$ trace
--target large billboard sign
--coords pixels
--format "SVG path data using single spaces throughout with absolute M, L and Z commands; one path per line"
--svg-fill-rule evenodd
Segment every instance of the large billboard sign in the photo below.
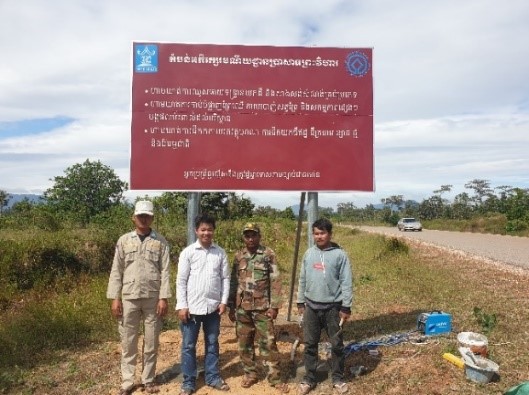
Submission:
M 134 42 L 133 49 L 131 148 L 131 189 L 143 190 L 220 191 L 257 190 L 298 191 L 374 191 L 372 53 L 371 48 L 335 48 L 216 45 Z

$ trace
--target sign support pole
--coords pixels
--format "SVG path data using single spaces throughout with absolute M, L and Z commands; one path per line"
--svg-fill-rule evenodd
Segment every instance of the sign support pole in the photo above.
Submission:
M 195 242 L 196 238 L 195 230 L 194 225 L 195 217 L 199 214 L 200 196 L 200 192 L 189 192 L 188 195 L 187 220 L 187 246 Z
M 304 209 L 305 197 L 305 192 L 301 192 L 300 205 L 298 216 L 298 221 L 296 231 L 296 238 L 293 265 L 291 274 L 290 289 L 289 301 L 288 306 L 287 321 L 291 321 L 291 313 L 293 300 L 293 296 L 296 276 L 297 270 L 297 263 L 299 254 L 299 250 L 301 234 L 302 225 Z
M 308 248 L 312 247 L 314 243 L 312 235 L 312 225 L 318 218 L 318 192 L 308 192 L 307 215 L 307 226 Z

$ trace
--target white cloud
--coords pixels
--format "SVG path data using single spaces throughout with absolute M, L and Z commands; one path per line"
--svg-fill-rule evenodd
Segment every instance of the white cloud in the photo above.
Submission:
M 41 192 L 52 185 L 50 179 L 64 173 L 65 168 L 88 159 L 98 159 L 113 168 L 122 179 L 129 180 L 131 42 L 143 40 L 166 42 L 264 45 L 374 47 L 375 129 L 375 193 L 320 193 L 319 202 L 322 207 L 352 201 L 358 206 L 379 202 L 382 197 L 401 194 L 410 199 L 422 200 L 442 185 L 452 184 L 459 193 L 471 179 L 486 179 L 494 184 L 529 188 L 528 130 L 529 122 L 529 46 L 522 44 L 529 33 L 529 3 L 524 0 L 512 0 L 501 4 L 488 0 L 429 2 L 409 0 L 396 3 L 388 0 L 360 1 L 283 1 L 251 2 L 239 0 L 219 2 L 211 0 L 142 2 L 136 1 L 3 0 L 0 4 L 0 35 L 5 38 L 0 44 L 3 61 L 0 71 L 0 118 L 2 122 L 49 117 L 64 116 L 77 120 L 65 127 L 42 134 L 3 139 L 0 132 L 0 188 L 11 193 Z M 256 204 L 282 208 L 299 202 L 299 192 L 246 192 Z

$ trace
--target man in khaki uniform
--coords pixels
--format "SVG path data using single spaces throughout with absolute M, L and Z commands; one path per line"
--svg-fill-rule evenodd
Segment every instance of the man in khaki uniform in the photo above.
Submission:
M 159 388 L 154 382 L 160 333 L 162 325 L 162 319 L 168 311 L 167 299 L 171 297 L 170 284 L 170 259 L 169 246 L 164 237 L 151 228 L 154 217 L 152 201 L 137 201 L 132 219 L 135 226 L 135 230 L 121 236 L 117 243 L 107 291 L 107 298 L 112 299 L 111 310 L 113 316 L 118 319 L 122 350 L 121 364 L 122 382 L 119 395 L 130 395 L 135 387 L 134 380 L 138 350 L 138 343 L 140 323 L 144 321 L 144 338 L 142 384 L 147 393 L 159 393 Z

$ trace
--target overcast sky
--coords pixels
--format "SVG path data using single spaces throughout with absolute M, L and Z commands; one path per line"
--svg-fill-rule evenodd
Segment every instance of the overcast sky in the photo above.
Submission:
M 442 2 L 418 0 L 342 0 L 269 0 L 265 1 L 171 0 L 144 1 L 130 0 L 0 0 L 0 55 L 0 191 L 40 194 L 53 185 L 52 178 L 63 175 L 66 168 L 89 159 L 111 167 L 122 180 L 129 182 L 131 60 L 132 41 L 172 42 L 179 43 L 373 48 L 375 193 L 319 193 L 319 206 L 332 207 L 341 202 L 351 202 L 360 208 L 394 194 L 421 201 L 443 185 L 454 185 L 451 197 L 466 190 L 464 184 L 474 179 L 488 180 L 492 186 L 529 187 L 529 1 L 525 0 L 446 0 Z M 299 192 L 244 192 L 257 205 L 283 208 L 299 203 Z M 127 197 L 158 195 L 157 191 L 128 191 Z

